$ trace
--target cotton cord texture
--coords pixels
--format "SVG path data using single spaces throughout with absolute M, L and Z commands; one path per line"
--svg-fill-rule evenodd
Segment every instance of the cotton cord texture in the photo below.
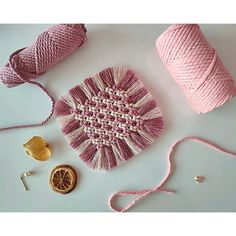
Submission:
M 62 132 L 73 149 L 79 154 L 81 159 L 90 167 L 97 170 L 109 170 L 120 165 L 139 153 L 157 139 L 160 135 L 163 129 L 163 118 L 158 104 L 144 86 L 138 77 L 132 70 L 121 67 L 114 67 L 105 69 L 93 77 L 86 79 L 80 84 L 72 89 L 66 94 L 58 99 L 55 109 L 55 113 Z
M 156 47 L 161 59 L 169 71 L 172 76 L 184 92 L 191 106 L 199 113 L 206 113 L 222 105 L 236 94 L 236 91 L 233 80 L 231 76 L 216 53 L 215 49 L 209 44 L 201 31 L 199 26 L 195 24 L 175 24 L 170 27 L 162 34 L 158 38 L 156 42 Z
M 47 71 L 57 63 L 69 55 L 84 44 L 87 40 L 86 33 L 86 27 L 82 24 L 60 24 L 51 27 L 46 31 L 39 35 L 37 39 L 31 46 L 24 48 L 18 50 L 11 55 L 8 62 L 4 67 L 0 69 L 0 81 L 4 84 L 9 88 L 15 87 L 24 83 L 29 83 L 37 86 L 46 93 L 46 94 L 50 99 L 52 104 L 51 111 L 48 117 L 43 121 L 39 123 L 34 124 L 18 125 L 1 128 L 0 127 L 0 131 L 4 131 L 14 129 L 35 127 L 44 125 L 53 115 L 55 102 L 53 97 L 49 93 L 47 89 L 42 85 L 34 80 L 40 75 Z
M 164 187 L 169 179 L 173 173 L 174 167 L 173 162 L 173 158 L 178 146 L 183 143 L 188 141 L 192 141 L 209 146 L 209 147 L 214 149 L 220 152 L 236 157 L 236 152 L 233 152 L 225 149 L 205 139 L 197 137 L 192 136 L 188 136 L 181 139 L 177 141 L 177 142 L 173 144 L 168 154 L 168 166 L 167 173 L 163 180 L 155 187 L 151 189 L 149 189 L 138 191 L 123 191 L 115 193 L 111 196 L 109 200 L 109 204 L 110 208 L 114 211 L 120 212 L 124 212 L 127 211 L 134 206 L 140 201 L 151 194 L 159 192 L 164 192 L 169 194 L 173 194 L 176 192 L 174 191 Z M 122 208 L 117 207 L 116 201 L 118 197 L 124 196 L 128 196 L 131 195 L 136 195 L 137 197 L 130 202 L 126 207 Z

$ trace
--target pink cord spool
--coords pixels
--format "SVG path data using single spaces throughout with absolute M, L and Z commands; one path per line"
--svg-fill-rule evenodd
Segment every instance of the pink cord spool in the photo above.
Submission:
M 50 119 L 53 114 L 54 110 L 54 105 L 55 103 L 53 97 L 49 94 L 48 90 L 39 83 L 35 81 L 36 78 L 48 70 L 54 65 L 63 59 L 68 56 L 78 48 L 82 46 L 87 40 L 86 33 L 86 29 L 83 24 L 60 24 L 51 27 L 47 30 L 38 36 L 37 40 L 30 46 L 26 48 L 20 49 L 13 53 L 10 57 L 8 63 L 4 67 L 0 69 L 0 81 L 8 87 L 11 88 L 22 84 L 26 82 L 37 86 L 45 92 L 50 99 L 52 103 L 51 111 L 48 117 L 43 121 L 39 123 L 34 124 L 18 125 L 1 128 L 0 127 L 0 131 L 4 131 L 13 129 L 24 128 L 29 128 L 43 125 Z
M 236 94 L 236 92 L 233 79 L 217 55 L 215 50 L 210 46 L 200 29 L 199 25 L 187 24 L 177 24 L 170 27 L 157 39 L 156 44 L 157 50 L 163 62 L 166 66 L 172 76 L 182 89 L 184 92 L 191 106 L 199 113 L 206 113 L 222 105 Z

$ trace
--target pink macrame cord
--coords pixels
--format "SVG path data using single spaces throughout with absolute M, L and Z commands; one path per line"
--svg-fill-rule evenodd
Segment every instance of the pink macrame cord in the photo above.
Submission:
M 55 102 L 54 98 L 51 96 L 49 92 L 44 86 L 37 82 L 36 81 L 26 80 L 15 70 L 12 64 L 12 58 L 16 55 L 21 51 L 25 49 L 26 48 L 23 48 L 16 51 L 10 55 L 9 60 L 8 62 L 11 69 L 18 78 L 24 82 L 27 83 L 33 84 L 37 86 L 43 91 L 44 91 L 51 101 L 51 109 L 50 113 L 46 119 L 41 122 L 32 124 L 21 125 L 7 126 L 9 127 L 0 128 L 0 132 L 1 132 L 14 129 L 27 128 L 31 128 L 35 127 L 42 126 L 49 121 L 52 116 L 54 112 Z M 36 76 L 35 79 L 37 78 Z
M 111 209 L 117 212 L 123 212 L 127 211 L 134 206 L 140 201 L 152 193 L 163 192 L 170 194 L 173 194 L 175 191 L 164 188 L 163 188 L 171 176 L 174 170 L 172 161 L 174 153 L 176 150 L 178 145 L 187 141 L 192 141 L 206 145 L 220 152 L 236 157 L 236 152 L 233 152 L 225 149 L 205 139 L 197 137 L 192 136 L 188 136 L 181 139 L 174 143 L 171 148 L 168 155 L 168 168 L 166 176 L 164 178 L 159 185 L 158 185 L 152 189 L 137 191 L 124 191 L 115 193 L 110 197 L 109 201 L 109 205 Z M 135 199 L 130 202 L 127 206 L 123 208 L 119 208 L 114 205 L 114 201 L 117 197 L 122 196 L 127 196 L 129 195 L 139 195 Z
M 0 68 L 0 81 L 9 88 L 15 87 L 24 83 L 30 83 L 40 88 L 49 98 L 52 104 L 50 113 L 46 119 L 38 123 L 21 125 L 16 125 L 0 128 L 0 132 L 15 129 L 36 127 L 41 126 L 48 122 L 53 115 L 54 111 L 55 103 L 54 99 L 43 85 L 35 81 L 39 76 L 47 71 L 60 61 L 85 44 L 87 40 L 86 34 L 87 30 L 83 24 L 59 24 L 51 27 L 38 36 L 37 40 L 32 45 L 18 50 L 11 54 L 8 62 L 4 67 Z
M 106 69 L 91 77 L 86 79 L 81 83 L 71 89 L 64 95 L 59 98 L 55 106 L 55 113 L 62 132 L 65 136 L 67 141 L 85 163 L 90 167 L 97 170 L 110 170 L 124 163 L 135 156 L 154 142 L 160 135 L 163 129 L 163 117 L 158 104 L 145 87 L 136 73 L 132 70 L 122 67 L 105 68 Z
M 195 24 L 174 24 L 158 37 L 156 44 L 157 50 L 162 61 L 173 78 L 183 91 L 187 98 L 189 103 L 197 113 L 205 113 L 211 111 L 216 108 L 221 106 L 236 95 L 236 89 L 234 85 L 234 80 L 224 65 L 214 49 L 207 40 L 201 31 L 199 26 Z

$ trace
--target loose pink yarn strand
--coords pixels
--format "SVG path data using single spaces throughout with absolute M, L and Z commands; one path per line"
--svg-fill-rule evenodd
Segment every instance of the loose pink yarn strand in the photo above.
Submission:
M 37 82 L 36 81 L 26 80 L 15 70 L 12 64 L 12 58 L 21 51 L 25 49 L 26 48 L 21 48 L 23 49 L 20 49 L 11 54 L 11 55 L 9 58 L 9 62 L 8 62 L 11 69 L 17 76 L 18 78 L 26 83 L 34 84 L 35 85 L 39 87 L 42 91 L 46 93 L 46 95 L 50 98 L 51 102 L 51 109 L 50 113 L 46 119 L 41 122 L 32 124 L 20 125 L 10 126 L 2 128 L 0 128 L 0 132 L 1 132 L 14 129 L 26 128 L 30 128 L 42 126 L 49 121 L 52 116 L 54 112 L 55 102 L 54 98 L 51 96 L 49 92 L 44 86 Z
M 236 157 L 236 152 L 233 152 L 225 149 L 205 139 L 197 137 L 192 136 L 188 136 L 181 139 L 174 143 L 171 148 L 168 155 L 168 167 L 167 174 L 161 182 L 161 183 L 152 189 L 148 190 L 136 191 L 126 191 L 118 192 L 112 195 L 109 200 L 109 205 L 111 209 L 117 212 L 123 212 L 127 211 L 135 205 L 140 201 L 149 195 L 153 193 L 160 192 L 164 192 L 169 194 L 173 194 L 175 191 L 163 188 L 162 187 L 164 186 L 171 176 L 174 170 L 172 161 L 174 153 L 178 145 L 184 142 L 188 141 L 192 141 L 206 145 L 220 152 Z M 114 206 L 113 202 L 117 197 L 122 196 L 127 196 L 129 195 L 139 195 L 138 197 L 133 200 L 124 208 L 119 208 L 115 206 Z

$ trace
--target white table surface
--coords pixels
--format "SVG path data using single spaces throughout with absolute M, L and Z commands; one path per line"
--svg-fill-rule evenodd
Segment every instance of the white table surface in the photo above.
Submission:
M 178 139 L 187 135 L 195 135 L 209 139 L 225 147 L 236 151 L 236 98 L 232 99 L 223 106 L 207 114 L 199 115 L 192 110 L 181 90 L 176 84 L 160 61 L 155 49 L 155 41 L 158 35 L 166 29 L 168 25 L 96 25 L 86 25 L 88 32 L 88 44 L 41 76 L 38 80 L 48 88 L 56 98 L 86 78 L 110 66 L 124 66 L 133 68 L 140 76 L 144 83 L 158 101 L 164 115 L 165 129 L 160 138 L 152 145 L 138 156 L 112 171 L 101 173 L 88 168 L 66 142 L 57 125 L 55 117 L 46 125 L 39 128 L 18 130 L 0 133 L 0 211 L 81 211 L 92 212 L 111 211 L 108 206 L 107 201 L 111 193 L 121 190 L 140 190 L 153 187 L 159 183 L 166 173 L 167 165 L 167 153 L 172 143 Z M 163 193 L 157 193 L 147 197 L 130 211 L 161 211 L 165 212 L 176 211 L 236 211 L 236 205 L 236 159 L 217 152 L 199 144 L 188 143 L 181 146 L 175 156 L 175 171 L 166 186 L 177 191 L 175 195 L 170 195 Z M 38 89 L 30 85 L 24 85 L 10 90 L 0 83 L 0 126 L 38 121 L 46 117 L 50 108 L 50 104 L 46 96 Z M 216 49 L 223 62 L 235 79 L 236 73 L 236 25 L 201 25 L 202 29 L 207 38 Z M 11 52 L 28 45 L 49 25 L 0 25 L 0 67 L 5 64 Z M 48 182 L 50 172 L 53 167 L 60 164 L 69 164 L 76 168 L 79 174 L 79 182 L 75 190 L 67 195 L 61 195 L 54 192 L 50 189 Z M 49 141 L 53 148 L 53 157 L 45 163 L 38 162 L 25 154 L 22 144 L 35 135 L 40 135 Z M 26 192 L 19 179 L 21 172 L 35 170 L 35 175 L 26 179 L 31 191 Z M 197 175 L 205 176 L 205 181 L 201 184 L 196 185 L 193 177 Z M 121 204 L 125 204 L 129 198 L 119 200 Z

